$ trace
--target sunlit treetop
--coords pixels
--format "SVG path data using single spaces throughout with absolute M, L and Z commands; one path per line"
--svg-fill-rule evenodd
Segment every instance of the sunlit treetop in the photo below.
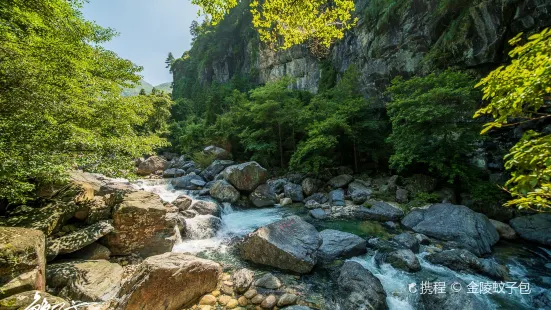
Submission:
M 250 6 L 253 17 L 253 26 L 258 30 L 261 40 L 272 48 L 284 50 L 298 44 L 307 43 L 327 49 L 334 41 L 342 38 L 345 31 L 353 27 L 357 20 L 351 17 L 355 8 L 353 0 L 336 0 L 329 2 L 325 0 L 252 0 Z M 238 4 L 238 0 L 192 0 L 193 3 L 202 7 L 202 12 L 211 16 L 213 24 L 219 22 L 229 10 Z

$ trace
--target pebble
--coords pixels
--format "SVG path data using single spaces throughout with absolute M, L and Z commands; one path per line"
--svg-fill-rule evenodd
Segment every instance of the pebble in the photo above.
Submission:
M 290 305 L 295 304 L 298 298 L 299 297 L 293 294 L 283 294 L 280 298 L 277 304 L 277 306 L 281 307 Z
M 270 309 L 276 306 L 277 302 L 277 298 L 273 295 L 270 295 L 261 303 L 261 307 L 264 308 Z
M 218 298 L 218 302 L 222 305 L 226 305 L 232 298 L 231 297 L 226 295 L 223 295 Z
M 243 307 L 248 305 L 248 299 L 244 296 L 242 296 L 238 298 L 238 304 Z
M 261 294 L 258 294 L 252 298 L 251 301 L 254 304 L 259 304 L 263 302 L 264 298 L 265 297 Z
M 245 291 L 244 297 L 248 298 L 246 299 L 251 299 L 257 295 L 257 291 L 255 289 L 251 289 L 246 292 Z
M 199 303 L 201 305 L 210 305 L 214 306 L 216 303 L 216 297 L 212 295 L 206 295 L 202 297 Z
M 216 290 L 212 292 L 211 291 L 211 295 L 216 296 L 214 297 L 218 297 L 221 293 L 220 291 Z
M 236 299 L 232 299 L 228 301 L 226 305 L 226 308 L 231 309 L 233 309 L 237 307 L 238 305 L 238 301 Z

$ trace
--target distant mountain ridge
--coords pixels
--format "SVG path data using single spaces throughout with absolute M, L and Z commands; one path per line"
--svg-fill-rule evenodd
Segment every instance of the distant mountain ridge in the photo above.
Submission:
M 122 91 L 122 96 L 126 97 L 139 95 L 140 89 L 144 89 L 149 95 L 154 87 L 158 90 L 164 91 L 164 92 L 168 93 L 172 93 L 172 82 L 168 82 L 160 84 L 156 86 L 154 86 L 147 82 L 143 80 L 140 80 L 136 85 L 135 87 L 129 88 L 124 88 Z

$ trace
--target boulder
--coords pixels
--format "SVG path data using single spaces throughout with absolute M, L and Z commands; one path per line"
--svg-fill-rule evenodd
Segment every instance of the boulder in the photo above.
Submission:
M 516 239 L 517 235 L 514 229 L 510 226 L 502 222 L 496 220 L 490 219 L 489 220 L 491 223 L 496 229 L 500 237 L 501 238 L 509 240 Z
M 316 219 L 322 220 L 327 218 L 328 216 L 326 212 L 323 209 L 317 208 L 315 209 L 314 209 L 309 212 L 310 216 Z
M 147 175 L 155 173 L 157 171 L 161 170 L 163 171 L 168 168 L 168 162 L 163 158 L 159 156 L 152 156 L 147 159 L 139 164 L 137 168 L 137 172 L 135 172 L 139 175 Z
M 221 206 L 217 203 L 213 201 L 201 200 L 194 200 L 190 206 L 187 210 L 195 213 L 199 215 L 211 215 L 216 217 L 220 217 L 221 211 Z
M 396 194 L 395 196 L 396 202 L 401 203 L 407 203 L 408 201 L 409 192 L 405 189 L 403 188 L 399 188 L 396 190 Z
M 311 224 L 307 223 L 297 216 L 291 216 L 260 228 L 246 237 L 241 246 L 241 256 L 245 259 L 257 263 L 271 266 L 286 270 L 290 270 L 299 273 L 309 273 L 317 262 L 317 251 L 320 246 L 322 241 L 316 229 Z
M 296 184 L 292 183 L 289 183 L 285 184 L 284 189 L 285 197 L 292 199 L 293 202 L 302 202 L 304 198 L 303 195 L 303 191 L 301 185 Z
M 328 194 L 319 192 L 320 193 L 316 193 L 304 199 L 305 204 L 306 203 L 309 201 L 314 201 L 320 204 L 324 204 L 329 202 L 329 198 Z
M 13 310 L 58 309 L 69 309 L 71 303 L 59 297 L 57 297 L 45 292 L 36 290 L 32 290 L 16 294 L 6 298 L 0 300 L 0 309 L 5 310 Z
M 48 240 L 46 254 L 48 261 L 53 260 L 57 255 L 71 253 L 81 249 L 93 243 L 109 233 L 113 232 L 114 228 L 111 220 L 105 220 L 76 231 L 53 240 Z
M 400 245 L 407 249 L 409 249 L 414 253 L 419 253 L 419 249 L 420 247 L 419 242 L 416 237 L 411 234 L 407 233 L 402 233 L 392 238 L 394 241 Z
M 193 202 L 193 198 L 190 197 L 186 195 L 180 195 L 172 202 L 172 206 L 173 205 L 179 209 L 181 211 L 187 211 Z
M 0 227 L 0 298 L 2 298 L 25 291 L 34 290 L 45 290 L 45 236 L 41 231 L 22 228 Z
M 294 294 L 288 293 L 284 293 L 279 299 L 277 305 L 279 307 L 283 307 L 295 304 L 297 302 L 298 298 L 298 296 Z M 286 308 L 284 309 L 288 309 L 290 308 Z
M 164 206 L 159 196 L 153 193 L 141 191 L 127 194 L 123 200 L 113 213 L 113 225 L 115 230 L 102 238 L 102 243 L 107 246 L 113 255 L 127 255 L 133 253 L 138 253 L 143 257 L 150 256 L 166 252 L 171 251 L 175 241 L 175 229 L 176 223 L 168 217 L 168 208 Z
M 305 196 L 310 196 L 317 192 L 320 187 L 322 186 L 322 182 L 319 180 L 312 178 L 305 178 L 302 182 L 301 184 L 303 192 Z
M 112 255 L 108 248 L 96 242 L 95 242 L 79 250 L 62 256 L 62 258 L 76 259 L 89 260 L 98 260 L 102 259 L 107 260 Z
M 219 180 L 214 182 L 214 183 L 210 189 L 211 196 L 218 200 L 222 202 L 227 202 L 234 203 L 238 201 L 240 197 L 240 193 L 230 184 L 224 180 Z
M 254 276 L 254 272 L 251 270 L 244 268 L 243 268 L 233 273 L 231 278 L 234 285 L 234 288 L 237 293 L 244 293 L 248 290 L 251 285 L 253 281 Z
M 288 198 L 282 198 L 280 201 L 280 206 L 284 206 L 291 205 L 293 203 L 292 199 Z
M 261 184 L 250 194 L 249 198 L 253 205 L 260 208 L 267 207 L 271 207 L 275 205 L 276 201 L 276 195 L 270 186 L 266 184 Z
M 380 281 L 369 271 L 356 262 L 352 261 L 346 261 L 339 271 L 337 280 L 338 290 L 335 297 L 340 303 L 343 309 L 363 309 L 384 310 L 388 309 L 386 301 L 386 294 Z
M 540 213 L 540 214 L 518 217 L 511 220 L 510 223 L 512 227 L 517 233 L 521 238 L 541 244 L 547 246 L 551 246 L 551 214 L 547 213 Z
M 365 182 L 359 180 L 355 180 L 348 185 L 348 193 L 350 197 L 355 204 L 360 204 L 364 203 L 367 199 L 369 199 L 372 194 L 373 191 L 367 186 Z
M 262 302 L 260 306 L 265 309 L 270 309 L 274 308 L 277 304 L 277 298 L 274 294 L 267 296 Z
M 347 258 L 360 255 L 366 253 L 367 250 L 366 245 L 366 241 L 362 238 L 353 234 L 330 229 L 327 229 L 320 232 L 320 235 L 322 239 L 322 244 L 319 249 L 319 257 L 321 261 L 328 262 L 332 261 L 338 258 Z
M 421 303 L 425 310 L 458 310 L 456 309 L 472 310 L 487 309 L 488 307 L 476 296 L 477 294 L 467 293 L 467 283 L 458 278 L 444 277 L 440 277 L 430 282 L 444 282 L 447 287 L 445 293 L 439 294 L 421 294 Z M 458 282 L 462 289 L 458 291 L 449 289 L 450 284 L 451 285 Z
M 281 179 L 276 179 L 267 181 L 267 183 L 272 189 L 276 194 L 280 194 L 284 192 L 284 186 L 289 182 L 287 179 L 279 178 Z
M 340 188 L 344 188 L 345 187 L 355 179 L 350 175 L 346 174 L 342 174 L 344 175 L 341 175 L 334 177 L 328 181 L 329 186 L 330 186 L 334 189 Z
M 164 254 L 150 257 L 143 261 L 134 274 L 122 287 L 118 294 L 119 301 L 116 309 L 126 309 L 157 310 L 162 304 L 162 309 L 175 310 L 190 307 L 198 301 L 200 297 L 216 289 L 221 270 L 220 265 L 211 261 L 180 253 L 166 253 Z
M 491 247 L 499 240 L 499 236 L 496 230 L 485 215 L 473 211 L 465 206 L 448 204 L 435 204 L 426 209 L 417 209 L 411 212 L 402 219 L 402 224 L 416 232 L 424 234 L 428 236 L 443 240 L 456 242 L 460 246 L 468 250 L 479 256 L 486 254 L 491 253 Z
M 414 198 L 418 193 L 428 193 L 433 192 L 436 188 L 437 184 L 437 180 L 435 178 L 425 175 L 420 174 L 417 174 L 404 180 L 405 188 Z
M 192 240 L 196 240 L 207 239 L 215 237 L 218 231 L 222 225 L 221 219 L 212 215 L 198 215 L 191 218 L 185 220 L 186 224 L 186 232 L 185 237 Z
M 225 169 L 222 173 L 224 179 L 234 186 L 237 190 L 248 192 L 252 192 L 257 186 L 266 182 L 267 174 L 267 170 L 262 167 L 256 162 L 248 162 L 242 164 L 230 166 Z
M 208 146 L 203 149 L 203 153 L 207 155 L 213 155 L 216 159 L 221 160 L 226 160 L 230 158 L 231 156 L 229 152 L 222 148 L 213 145 L 209 146 Z
M 213 181 L 218 174 L 220 173 L 226 168 L 230 166 L 235 164 L 235 162 L 230 160 L 215 160 L 206 168 L 200 173 L 200 176 L 204 178 L 205 180 L 209 181 Z
M 85 203 L 83 208 L 80 209 L 80 212 L 85 214 L 81 214 L 84 219 L 85 224 L 91 225 L 103 220 L 107 220 L 111 218 L 112 208 L 110 205 L 108 205 L 103 197 L 96 196 L 91 200 Z M 78 217 L 79 210 L 75 214 L 75 218 L 79 218 Z M 109 194 L 114 196 L 115 194 Z
M 386 202 L 380 201 L 368 201 L 361 207 L 356 211 L 355 217 L 359 219 L 368 220 L 383 221 L 381 222 L 390 221 L 396 221 L 401 219 L 404 215 L 403 210 Z
M 195 190 L 203 188 L 206 184 L 205 180 L 200 176 L 192 174 L 181 177 L 173 179 L 171 183 L 175 188 L 180 189 L 191 190 Z
M 337 189 L 330 192 L 329 193 L 329 201 L 328 201 L 331 206 L 344 206 L 345 204 L 344 191 L 341 189 Z
M 280 288 L 282 285 L 281 281 L 271 273 L 267 273 L 262 276 L 262 277 L 255 281 L 255 286 L 258 287 L 275 290 Z
M 421 270 L 421 267 L 419 261 L 413 252 L 409 249 L 397 249 L 385 255 L 384 261 L 390 264 L 395 268 L 410 272 L 416 272 Z
M 60 231 L 62 227 L 66 224 L 69 219 L 73 218 L 75 212 L 81 208 L 81 205 L 71 202 L 56 201 L 40 208 L 26 208 L 16 213 L 10 213 L 8 218 L 0 221 L 0 226 L 20 227 L 38 230 L 42 231 L 47 237 Z
M 120 287 L 123 274 L 123 269 L 120 265 L 104 260 L 81 261 L 79 260 L 59 263 L 49 264 L 46 269 L 47 281 L 48 287 L 54 291 L 60 297 L 81 301 L 94 302 L 108 301 L 116 295 Z
M 496 280 L 505 280 L 509 278 L 507 267 L 498 264 L 491 260 L 487 259 L 481 259 L 467 250 L 463 249 L 453 249 L 451 250 L 447 250 L 437 253 L 433 253 L 426 256 L 425 259 L 431 263 L 444 266 L 448 268 L 459 272 L 478 273 L 489 277 Z
M 163 177 L 166 178 L 171 178 L 180 177 L 186 174 L 186 171 L 182 169 L 174 168 L 169 168 L 163 172 Z

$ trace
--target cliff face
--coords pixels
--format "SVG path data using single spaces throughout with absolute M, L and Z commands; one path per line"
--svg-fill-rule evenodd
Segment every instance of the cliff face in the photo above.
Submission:
M 362 85 L 366 96 L 377 96 L 395 75 L 410 75 L 427 72 L 432 69 L 453 66 L 464 68 L 474 68 L 484 72 L 507 60 L 508 39 L 520 32 L 535 32 L 551 24 L 551 1 L 545 0 L 358 0 L 356 6 L 358 25 L 341 40 L 334 45 L 326 59 L 339 74 L 343 72 L 354 63 L 362 73 Z M 263 48 L 253 31 L 243 31 L 250 23 L 250 16 L 245 5 L 229 14 L 240 16 L 239 22 L 229 23 L 218 27 L 241 29 L 227 32 L 236 38 L 219 43 L 218 54 L 202 62 L 197 69 L 198 79 L 204 84 L 214 82 L 225 83 L 237 75 L 250 75 L 255 83 L 262 84 L 286 75 L 296 78 L 296 88 L 316 93 L 322 73 L 321 61 L 309 53 L 306 47 L 300 46 L 278 53 Z M 191 71 L 183 63 L 175 66 L 175 83 Z M 192 50 L 191 57 L 197 57 Z

